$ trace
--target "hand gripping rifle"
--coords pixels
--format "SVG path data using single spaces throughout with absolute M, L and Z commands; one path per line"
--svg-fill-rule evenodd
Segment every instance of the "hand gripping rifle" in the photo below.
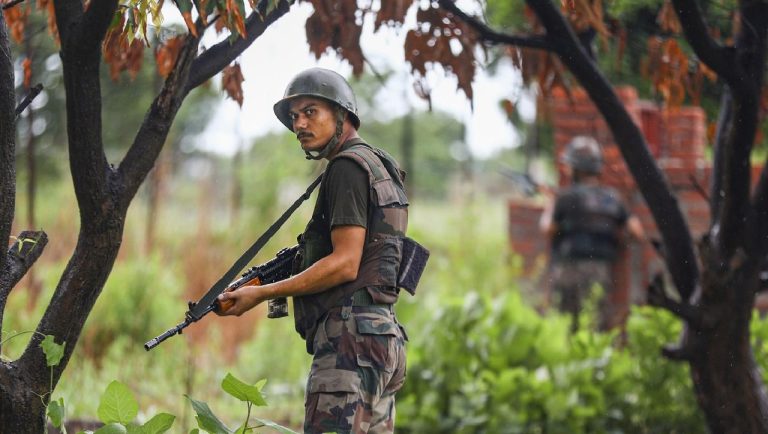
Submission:
M 313 190 L 320 182 L 322 178 L 322 173 L 307 189 L 256 241 L 209 290 L 198 302 L 189 302 L 189 308 L 185 315 L 184 321 L 144 344 L 144 348 L 148 351 L 175 334 L 181 334 L 182 330 L 192 323 L 197 321 L 212 311 L 218 309 L 217 299 L 218 295 L 226 291 L 230 291 L 246 285 L 260 285 L 286 279 L 290 274 L 291 263 L 296 252 L 297 246 L 281 250 L 275 258 L 262 265 L 251 268 L 233 283 L 235 277 L 259 251 L 297 208 L 303 202 L 309 198 Z M 273 318 L 287 315 L 287 303 L 285 298 L 279 298 L 269 303 L 269 317 Z M 220 306 L 225 309 L 229 306 Z

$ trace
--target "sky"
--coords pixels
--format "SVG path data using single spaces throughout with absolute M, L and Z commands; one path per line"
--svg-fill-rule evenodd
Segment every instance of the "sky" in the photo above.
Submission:
M 283 96 L 284 90 L 290 79 L 304 69 L 317 66 L 335 70 L 352 82 L 351 66 L 333 53 L 326 54 L 317 61 L 307 45 L 304 23 L 313 10 L 308 3 L 294 4 L 290 11 L 270 26 L 239 58 L 244 79 L 243 85 L 244 101 L 242 108 L 233 100 L 222 97 L 213 117 L 203 134 L 196 139 L 196 147 L 226 155 L 230 155 L 256 138 L 267 133 L 283 131 L 284 127 L 273 114 L 272 105 Z M 439 69 L 429 73 L 427 79 L 432 91 L 432 109 L 447 112 L 467 125 L 467 145 L 476 158 L 485 158 L 501 148 L 517 146 L 518 138 L 499 105 L 500 98 L 517 99 L 522 91 L 519 76 L 510 63 L 502 63 L 493 78 L 481 66 L 474 82 L 474 109 L 462 91 L 457 89 L 456 79 Z M 415 8 L 411 8 L 404 29 L 381 29 L 374 34 L 372 22 L 365 22 L 361 44 L 365 55 L 377 71 L 392 70 L 402 80 L 391 80 L 377 95 L 376 106 L 391 117 L 403 115 L 410 105 L 419 110 L 428 110 L 427 103 L 416 95 L 412 87 L 413 79 L 410 73 L 410 66 L 404 61 L 403 42 L 410 22 L 415 22 Z M 524 112 L 533 113 L 533 108 L 524 99 L 518 102 Z M 365 119 L 362 119 L 361 136 L 365 137 Z

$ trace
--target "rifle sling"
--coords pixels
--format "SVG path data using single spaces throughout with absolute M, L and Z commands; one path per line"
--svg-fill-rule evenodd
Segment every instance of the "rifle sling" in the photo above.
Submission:
M 218 295 L 222 293 L 226 288 L 235 278 L 242 269 L 246 267 L 253 258 L 301 204 L 309 198 L 312 192 L 321 181 L 323 173 L 309 185 L 307 189 L 241 256 L 230 268 L 209 290 L 200 300 L 190 307 L 187 313 L 187 317 L 193 321 L 197 321 L 210 311 L 210 307 L 215 301 Z

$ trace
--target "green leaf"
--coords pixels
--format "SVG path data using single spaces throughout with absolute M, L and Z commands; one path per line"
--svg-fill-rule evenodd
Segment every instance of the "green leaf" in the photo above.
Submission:
M 138 403 L 130 389 L 124 384 L 116 380 L 110 383 L 102 396 L 97 412 L 99 418 L 103 423 L 108 424 L 115 422 L 127 424 L 137 416 L 138 412 Z
M 253 386 L 247 384 L 236 378 L 229 372 L 222 381 L 221 387 L 226 392 L 239 400 L 252 403 L 258 406 L 266 406 L 267 404 L 263 397 L 260 390 L 266 382 L 264 381 L 260 382 Z
M 46 356 L 46 362 L 48 367 L 57 366 L 60 362 L 63 356 L 66 343 L 60 345 L 55 343 L 53 335 L 46 335 L 44 340 L 39 344 Z
M 143 434 L 160 434 L 164 433 L 171 428 L 175 420 L 175 416 L 167 413 L 159 413 L 153 417 L 143 425 L 141 427 Z
M 265 426 L 273 429 L 279 432 L 287 434 L 298 434 L 298 433 L 288 428 L 278 424 L 271 421 L 258 418 L 254 418 L 254 420 L 260 423 Z
M 109 423 L 100 428 L 93 433 L 96 434 L 127 434 L 127 430 L 125 426 L 121 424 L 117 423 Z
M 50 419 L 53 426 L 61 429 L 65 411 L 64 402 L 63 398 L 59 398 L 59 401 L 53 401 L 49 402 L 47 409 L 47 415 Z
M 198 426 L 205 431 L 211 434 L 233 434 L 233 431 L 228 428 L 224 423 L 215 416 L 207 404 L 207 403 L 195 400 L 188 396 L 186 396 L 189 400 L 194 409 L 197 414 L 196 418 L 198 422 Z

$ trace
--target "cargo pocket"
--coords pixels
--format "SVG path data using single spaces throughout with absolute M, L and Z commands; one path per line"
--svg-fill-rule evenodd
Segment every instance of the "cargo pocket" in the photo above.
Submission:
M 394 357 L 399 334 L 398 325 L 387 316 L 379 314 L 358 314 L 355 319 L 358 333 L 360 337 L 357 354 L 357 358 L 358 366 L 372 368 L 375 370 L 391 373 L 396 369 L 397 359 Z
M 305 432 L 310 433 L 339 432 L 348 432 L 352 427 L 354 415 L 360 399 L 360 385 L 361 381 L 359 375 L 353 371 L 334 369 L 312 371 L 308 386 L 308 394 L 306 402 L 305 427 Z

